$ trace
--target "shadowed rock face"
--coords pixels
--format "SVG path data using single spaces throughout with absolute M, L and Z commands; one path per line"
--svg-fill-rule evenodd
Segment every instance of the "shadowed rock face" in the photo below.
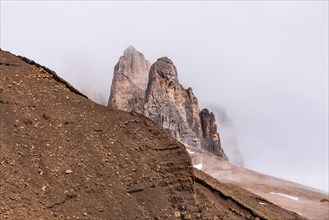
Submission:
M 109 106 L 117 108 L 125 111 L 129 111 L 133 110 L 150 118 L 174 137 L 186 145 L 205 149 L 217 155 L 227 159 L 221 147 L 215 119 L 214 115 L 207 110 L 210 120 L 207 119 L 207 115 L 202 119 L 197 99 L 193 93 L 192 88 L 185 89 L 179 82 L 177 70 L 174 64 L 169 58 L 165 57 L 160 58 L 149 68 L 148 63 L 142 54 L 137 51 L 132 47 L 128 47 L 115 67 L 109 102 Z M 149 70 L 149 74 L 145 73 Z M 208 130 L 202 128 L 209 128 Z
M 202 142 L 202 148 L 203 148 L 208 151 L 212 152 L 216 155 L 223 155 L 224 158 L 227 159 L 222 148 L 221 147 L 220 139 L 219 135 L 217 131 L 217 127 L 215 119 L 215 115 L 207 109 L 203 109 L 200 113 L 201 122 L 202 126 L 203 137 Z
M 144 55 L 137 51 L 134 47 L 130 46 L 124 52 L 123 56 L 119 60 L 114 69 L 114 74 L 112 83 L 110 96 L 108 105 L 118 109 L 121 109 L 127 111 L 135 110 L 137 112 L 142 113 L 142 104 L 144 101 L 144 96 L 147 85 L 147 78 L 150 67 L 149 61 L 145 60 Z

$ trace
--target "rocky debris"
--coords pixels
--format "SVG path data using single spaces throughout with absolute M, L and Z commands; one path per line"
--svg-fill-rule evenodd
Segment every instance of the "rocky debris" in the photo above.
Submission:
M 124 110 L 129 112 L 133 110 L 139 113 L 143 113 L 142 107 L 144 100 L 144 96 L 147 85 L 148 77 L 148 73 L 150 68 L 150 64 L 144 57 L 144 55 L 137 51 L 134 47 L 130 46 L 124 52 L 123 56 L 121 56 L 119 60 L 114 69 L 114 73 L 112 83 L 110 96 L 108 105 L 115 108 Z
M 68 169 L 68 170 L 65 171 L 66 174 L 70 174 L 74 171 Z
M 228 208 L 231 213 L 224 212 L 225 219 L 272 219 L 302 219 L 307 220 L 303 217 L 294 212 L 288 211 L 266 200 L 261 197 L 246 190 L 236 185 L 228 183 L 224 183 L 217 180 L 211 176 L 195 168 L 193 169 L 196 183 L 196 188 L 205 187 L 211 190 L 211 195 L 216 198 L 215 203 L 221 200 L 225 200 L 231 204 Z M 260 205 L 259 202 L 266 202 L 267 206 Z M 235 217 L 228 217 L 227 214 L 231 215 L 229 214 L 234 213 Z M 241 207 L 245 207 L 245 209 L 241 209 Z
M 54 79 L 52 74 L 40 67 L 32 65 L 5 51 L 0 51 L 0 62 L 11 63 L 16 65 L 0 65 L 0 173 L 0 219 L 172 219 L 180 213 L 180 219 L 255 219 L 258 215 L 255 207 L 245 206 L 236 206 L 225 198 L 220 199 L 224 192 L 220 182 L 208 183 L 207 178 L 195 177 L 190 158 L 184 146 L 174 138 L 166 133 L 151 120 L 138 114 L 131 114 L 99 105 L 74 92 L 66 84 Z M 275 212 L 281 219 L 302 219 L 289 214 L 284 210 L 276 207 Z M 251 195 L 243 191 L 235 190 L 234 186 L 226 186 L 225 190 L 240 192 L 239 197 L 248 201 Z
M 17 56 L 18 58 L 27 63 L 31 65 L 35 66 L 40 70 L 41 74 L 38 74 L 37 78 L 38 76 L 39 78 L 46 77 L 51 77 L 55 79 L 57 81 L 61 83 L 66 86 L 69 90 L 83 97 L 88 98 L 88 97 L 75 88 L 69 83 L 60 77 L 53 71 L 46 67 L 35 62 L 35 61 L 22 56 Z M 13 66 L 16 64 L 10 64 Z
M 176 218 L 180 218 L 181 217 L 181 213 L 179 211 L 175 211 L 174 214 L 175 219 Z
M 193 190 L 193 174 L 190 160 L 183 145 L 165 133 L 150 120 L 137 114 L 131 114 L 101 106 L 87 99 L 61 81 L 57 81 L 48 70 L 25 59 L 21 59 L 7 52 L 1 51 L 0 62 L 15 64 L 13 65 L 0 65 L 0 177 L 0 219 L 70 219 L 74 218 L 87 219 L 152 219 L 157 215 L 161 217 L 174 213 L 176 207 L 183 205 L 192 209 L 195 205 Z M 180 200 L 171 200 L 178 196 Z
M 313 219 L 329 219 L 329 211 L 328 213 L 329 203 L 318 202 L 322 200 L 329 199 L 328 194 L 315 189 L 282 179 L 263 174 L 237 166 L 214 155 L 205 150 L 194 148 L 189 148 L 188 151 L 195 167 L 196 164 L 202 164 L 202 168 L 200 170 L 208 174 L 213 178 L 215 178 L 221 182 L 230 184 L 231 186 L 236 185 L 257 195 L 265 200 L 258 199 L 258 204 L 262 206 L 267 206 L 269 201 L 276 205 L 288 210 L 292 211 L 306 218 Z M 257 207 L 257 201 L 255 201 L 253 206 Z M 193 170 L 196 177 L 197 170 Z M 281 218 L 285 220 L 289 218 Z
M 191 88 L 186 89 L 179 83 L 177 70 L 174 64 L 169 58 L 165 57 L 160 58 L 149 68 L 148 64 L 141 53 L 137 52 L 133 47 L 129 47 L 124 53 L 115 67 L 111 90 L 111 94 L 109 100 L 109 106 L 126 111 L 133 110 L 153 120 L 161 127 L 174 137 L 185 145 L 205 149 L 227 160 L 227 158 L 221 146 L 214 115 L 211 112 L 211 120 L 207 120 L 206 114 L 204 120 L 202 120 L 197 98 L 195 96 Z M 148 77 L 146 73 L 150 68 Z M 210 130 L 203 130 L 203 128 L 209 128 Z M 148 80 L 148 84 L 144 83 Z

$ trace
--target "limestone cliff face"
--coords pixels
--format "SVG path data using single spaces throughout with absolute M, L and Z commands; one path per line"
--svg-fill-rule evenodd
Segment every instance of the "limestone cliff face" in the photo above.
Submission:
M 109 106 L 126 111 L 134 110 L 139 113 L 154 120 L 160 126 L 174 137 L 186 145 L 205 149 L 217 155 L 227 159 L 222 149 L 214 115 L 206 109 L 200 112 L 198 101 L 193 93 L 192 88 L 185 89 L 179 82 L 176 68 L 172 61 L 166 57 L 159 58 L 150 68 L 143 55 L 130 46 L 124 53 L 115 67 L 109 102 Z M 148 78 L 146 72 L 149 70 Z
M 142 106 L 144 102 L 144 96 L 147 85 L 148 79 L 148 73 L 150 68 L 150 64 L 146 59 L 145 61 L 144 55 L 137 51 L 134 47 L 130 46 L 124 52 L 123 56 L 120 57 L 119 61 L 116 65 L 114 69 L 114 74 L 112 82 L 111 91 L 108 106 L 116 108 L 127 111 L 135 110 L 136 112 L 143 113 Z
M 227 159 L 226 155 L 224 153 L 223 149 L 221 148 L 221 144 L 219 135 L 217 131 L 217 127 L 215 117 L 215 115 L 207 109 L 203 109 L 200 113 L 200 115 L 202 127 L 203 136 L 202 143 L 203 148 L 207 150 L 208 151 L 212 152 L 216 155 L 221 155 Z
M 149 75 L 149 80 L 145 96 L 144 115 L 152 119 L 167 131 L 173 136 L 185 144 L 197 147 L 201 146 L 200 137 L 201 139 L 201 126 L 198 109 L 198 102 L 191 89 L 185 90 L 180 84 L 178 80 L 176 68 L 171 60 L 166 57 L 164 57 L 157 60 L 151 67 Z

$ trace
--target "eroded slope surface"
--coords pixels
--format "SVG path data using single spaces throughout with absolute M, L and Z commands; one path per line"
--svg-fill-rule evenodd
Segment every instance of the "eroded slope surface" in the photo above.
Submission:
M 213 155 L 208 152 L 197 149 L 190 148 L 189 150 L 192 162 L 204 172 L 219 180 L 225 184 L 229 184 L 241 187 L 279 206 L 297 213 L 302 216 L 307 218 L 320 220 L 325 219 L 329 219 L 329 198 L 328 193 L 322 192 L 315 189 L 282 179 L 263 174 L 241 167 L 236 166 Z M 264 201 L 260 201 L 259 206 L 267 206 L 270 204 Z
M 170 136 L 149 119 L 135 113 L 128 113 L 99 105 L 89 100 L 50 70 L 22 57 L 17 57 L 7 52 L 0 51 L 0 183 L 0 219 L 177 219 L 263 219 L 262 215 L 230 196 L 217 196 L 224 194 L 218 186 L 221 183 L 194 176 L 191 161 L 184 146 Z M 292 213 L 278 207 L 274 219 L 289 216 L 290 219 L 300 218 Z M 249 194 L 242 191 L 240 196 L 248 200 Z
M 1 119 L 0 154 L 0 196 L 1 218 L 46 217 L 77 217 L 91 219 L 99 218 L 126 219 L 152 217 L 170 215 L 177 207 L 194 205 L 192 172 L 191 163 L 184 147 L 165 133 L 151 121 L 143 117 L 126 113 L 101 106 L 74 92 L 66 85 L 56 79 L 53 73 L 48 72 L 44 68 L 29 64 L 6 52 L 1 51 L 0 109 Z

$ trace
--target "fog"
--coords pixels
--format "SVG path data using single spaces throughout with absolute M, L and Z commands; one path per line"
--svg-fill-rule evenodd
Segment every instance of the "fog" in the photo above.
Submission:
M 188 2 L 158 1 L 154 2 L 74 1 L 36 1 L 32 2 L 18 1 L 1 1 L 1 49 L 25 56 L 55 71 L 62 77 L 95 101 L 105 104 L 109 95 L 114 66 L 125 48 L 132 45 L 143 54 L 152 64 L 158 57 L 167 56 L 172 59 L 178 70 L 179 78 L 184 87 L 191 87 L 201 103 L 201 107 L 214 106 L 224 107 L 233 124 L 235 137 L 243 158 L 245 167 L 328 191 L 328 1 L 226 1 Z

